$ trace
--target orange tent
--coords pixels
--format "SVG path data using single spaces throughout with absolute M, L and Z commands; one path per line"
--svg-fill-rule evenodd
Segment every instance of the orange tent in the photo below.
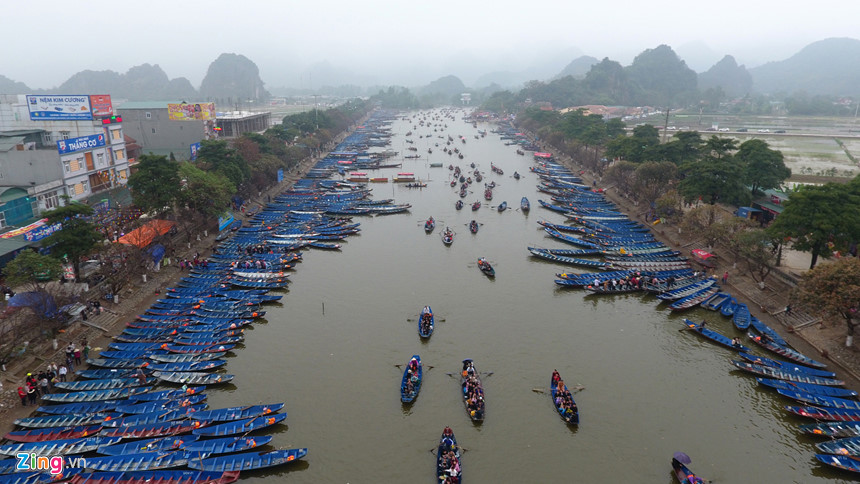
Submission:
M 134 245 L 140 248 L 147 247 L 155 238 L 168 232 L 175 224 L 175 222 L 164 220 L 152 220 L 144 225 L 126 234 L 118 239 L 119 243 Z

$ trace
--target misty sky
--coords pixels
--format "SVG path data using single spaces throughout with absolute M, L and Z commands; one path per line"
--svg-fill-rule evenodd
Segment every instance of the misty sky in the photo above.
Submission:
M 0 51 L 0 73 L 33 88 L 54 88 L 81 69 L 125 71 L 142 63 L 159 64 L 170 78 L 187 77 L 197 89 L 210 63 L 222 52 L 242 54 L 256 63 L 267 86 L 315 87 L 320 81 L 307 72 L 311 66 L 326 62 L 332 70 L 354 75 L 355 84 L 385 84 L 420 85 L 447 74 L 458 75 L 468 86 L 483 74 L 495 71 L 522 71 L 542 66 L 549 78 L 577 56 L 609 57 L 626 65 L 642 50 L 668 43 L 694 70 L 703 71 L 727 53 L 749 67 L 789 57 L 807 44 L 830 37 L 860 37 L 860 0 L 818 0 L 796 9 L 797 2 L 722 0 L 695 2 L 656 0 L 577 1 L 551 0 L 510 0 L 356 1 L 244 0 L 240 1 L 150 0 L 143 2 L 88 0 L 82 2 L 51 0 L 32 2 L 13 0 L 4 5 L 3 42 Z

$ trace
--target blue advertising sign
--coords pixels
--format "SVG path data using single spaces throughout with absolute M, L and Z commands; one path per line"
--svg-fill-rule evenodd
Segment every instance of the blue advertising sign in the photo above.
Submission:
M 219 231 L 223 230 L 230 226 L 234 222 L 234 218 L 231 212 L 225 212 L 223 215 L 218 217 L 218 221 Z
M 43 225 L 27 232 L 24 235 L 25 240 L 32 242 L 40 240 L 62 229 L 62 224 L 58 222 L 52 225 Z
M 277 182 L 279 183 L 283 181 L 284 177 L 284 173 L 283 169 L 279 169 L 277 172 Z
M 87 95 L 27 95 L 26 99 L 31 120 L 92 120 L 93 118 L 90 102 L 90 97 Z
M 196 161 L 198 154 L 198 152 L 201 146 L 201 143 L 197 142 L 199 143 L 194 143 L 190 144 L 190 161 Z
M 103 134 L 99 134 L 57 141 L 57 145 L 59 154 L 65 154 L 77 151 L 96 148 L 98 147 L 105 146 L 105 137 Z

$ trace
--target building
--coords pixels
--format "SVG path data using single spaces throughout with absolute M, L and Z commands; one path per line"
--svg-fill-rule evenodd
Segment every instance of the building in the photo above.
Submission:
M 261 133 L 266 130 L 271 126 L 271 112 L 260 112 L 232 111 L 234 112 L 217 113 L 218 137 L 223 138 L 235 138 L 240 136 L 245 133 Z
M 179 101 L 145 102 L 125 102 L 117 107 L 117 113 L 123 117 L 125 133 L 136 141 L 140 145 L 142 154 L 153 153 L 184 161 L 191 159 L 191 147 L 197 145 L 203 140 L 215 138 L 215 118 L 214 103 L 187 103 Z
M 0 228 L 20 224 L 61 205 L 64 195 L 73 200 L 81 200 L 103 191 L 126 184 L 131 161 L 127 155 L 121 117 L 114 116 L 109 95 L 0 95 Z

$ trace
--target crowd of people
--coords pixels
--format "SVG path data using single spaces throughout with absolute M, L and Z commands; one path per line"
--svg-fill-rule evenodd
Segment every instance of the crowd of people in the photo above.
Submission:
M 571 392 L 566 387 L 557 370 L 554 370 L 552 376 L 552 382 L 555 389 L 555 398 L 554 402 L 559 412 L 567 422 L 574 419 L 578 411 L 576 404 L 573 399 Z
M 432 329 L 433 325 L 433 315 L 429 307 L 430 306 L 425 306 L 421 316 L 421 332 L 426 335 L 429 334 Z
M 638 275 L 634 275 L 621 278 L 616 278 L 606 279 L 601 283 L 599 279 L 595 278 L 591 287 L 599 289 L 601 286 L 603 291 L 616 291 L 637 290 L 641 290 L 645 282 L 644 278 Z
M 464 397 L 470 416 L 473 420 L 482 420 L 484 415 L 484 398 L 482 385 L 477 373 L 471 360 L 465 360 L 462 373 L 462 386 Z
M 440 484 L 458 484 L 460 481 L 460 473 L 459 450 L 453 436 L 453 431 L 449 427 L 445 427 L 439 449 L 437 474 Z
M 409 362 L 407 368 L 407 376 L 405 390 L 406 395 L 411 396 L 415 395 L 420 384 L 419 369 L 419 365 L 417 359 L 413 357 Z
M 87 358 L 91 349 L 86 339 L 82 339 L 78 348 L 74 343 L 70 343 L 65 349 L 65 364 L 49 363 L 45 369 L 35 374 L 27 373 L 24 384 L 18 387 L 17 392 L 23 406 L 38 404 L 40 398 L 53 392 L 55 383 L 67 381 L 68 375 L 71 372 Z

